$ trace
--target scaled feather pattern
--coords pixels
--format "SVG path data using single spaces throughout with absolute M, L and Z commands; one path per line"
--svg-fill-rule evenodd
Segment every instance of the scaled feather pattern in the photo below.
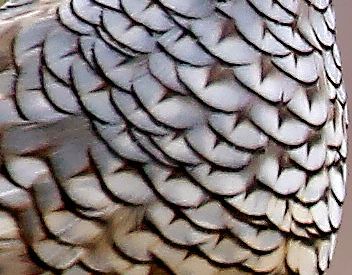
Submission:
M 347 108 L 339 52 L 335 39 L 335 14 L 330 0 L 9 0 L 0 11 L 0 274 L 116 274 L 133 275 L 174 274 L 178 275 L 273 274 L 315 275 L 325 273 L 332 258 L 341 219 L 341 209 L 345 197 Z

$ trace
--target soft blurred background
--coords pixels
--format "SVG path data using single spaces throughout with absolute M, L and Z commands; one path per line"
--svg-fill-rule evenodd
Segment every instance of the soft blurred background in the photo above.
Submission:
M 343 63 L 345 84 L 348 94 L 350 94 L 350 102 L 352 102 L 352 96 L 350 92 L 350 87 L 352 90 L 352 0 L 333 0 L 335 6 L 337 22 L 337 35 L 342 57 Z M 352 262 L 352 173 L 350 173 L 351 177 L 349 181 L 348 190 L 348 195 L 344 207 L 344 217 L 341 230 L 339 234 L 338 242 L 336 252 L 330 269 L 327 275 L 351 275 L 352 273 L 350 265 Z M 352 148 L 352 108 L 351 106 L 350 121 L 350 148 Z M 352 168 L 352 152 L 349 156 L 349 163 Z M 7 0 L 0 0 L 0 4 L 4 3 Z
M 351 104 L 352 100 L 351 90 L 352 88 L 352 0 L 333 0 L 335 7 L 337 22 L 337 34 L 338 40 L 343 62 L 345 84 L 347 92 L 350 96 L 349 101 Z M 344 216 L 341 230 L 339 234 L 336 252 L 330 269 L 327 275 L 348 275 L 352 274 L 351 268 L 352 258 L 352 182 L 352 178 L 349 177 L 348 192 L 344 208 Z M 352 125 L 350 122 L 350 130 L 349 128 L 350 140 L 349 144 L 352 149 Z M 350 167 L 352 167 L 352 156 L 350 153 L 349 158 Z M 350 114 L 350 120 L 352 123 L 351 114 Z M 348 176 L 352 176 L 351 172 Z M 352 110 L 351 106 L 349 110 Z

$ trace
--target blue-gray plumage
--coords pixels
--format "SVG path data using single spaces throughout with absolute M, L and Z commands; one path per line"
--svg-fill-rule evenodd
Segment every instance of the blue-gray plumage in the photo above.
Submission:
M 246 274 L 324 274 L 331 261 L 341 220 L 341 208 L 345 197 L 347 108 L 339 52 L 336 45 L 334 11 L 330 0 L 9 0 L 0 11 L 0 274 L 124 274 L 128 275 L 159 274 L 195 275 Z

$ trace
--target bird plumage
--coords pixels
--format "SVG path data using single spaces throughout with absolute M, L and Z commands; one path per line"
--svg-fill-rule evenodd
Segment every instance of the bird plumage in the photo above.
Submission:
M 0 274 L 205 274 L 292 274 L 309 275 L 325 273 L 332 258 L 345 195 L 347 106 L 341 71 L 341 61 L 335 39 L 335 16 L 331 1 L 324 0 L 71 0 L 11 0 L 0 9 L 0 106 L 1 159 L 0 182 Z

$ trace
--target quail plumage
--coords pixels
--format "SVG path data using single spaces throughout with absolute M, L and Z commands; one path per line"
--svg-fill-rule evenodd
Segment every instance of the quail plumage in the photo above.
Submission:
M 341 61 L 335 39 L 335 14 L 330 0 L 9 0 L 0 11 L 0 274 L 122 274 L 126 275 L 163 274 L 189 275 L 252 274 L 324 274 L 332 258 L 345 195 L 347 106 L 341 71 Z

